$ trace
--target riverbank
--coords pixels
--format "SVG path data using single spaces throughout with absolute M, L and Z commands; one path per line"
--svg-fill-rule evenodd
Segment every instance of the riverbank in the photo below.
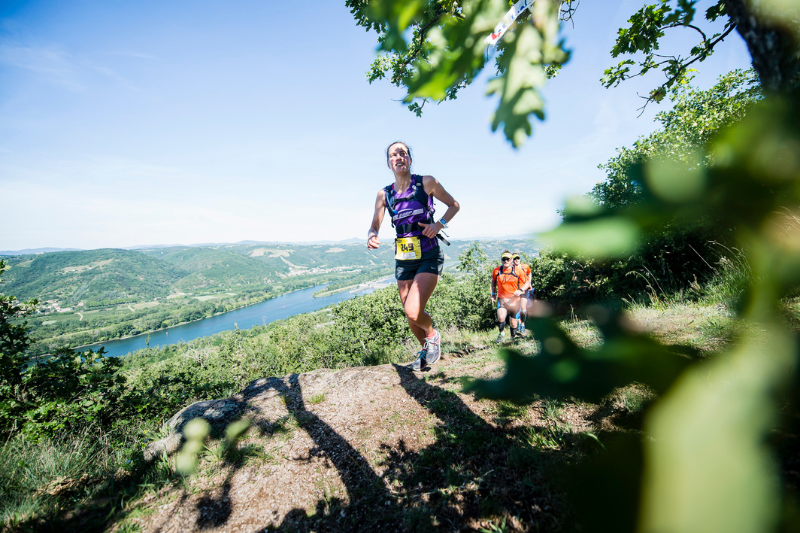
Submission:
M 319 291 L 313 294 L 315 298 L 320 297 L 328 296 L 348 291 L 352 293 L 370 289 L 373 290 L 377 290 L 388 287 L 395 283 L 387 280 L 394 279 L 390 277 L 388 278 L 384 278 L 377 280 L 354 284 L 338 288 L 328 291 Z
M 301 314 L 310 313 L 363 294 L 368 294 L 377 290 L 372 287 L 366 287 L 355 292 L 343 292 L 322 297 L 314 297 L 313 292 L 326 285 L 319 285 L 291 292 L 258 303 L 197 320 L 121 339 L 116 339 L 83 346 L 79 349 L 96 349 L 102 346 L 106 349 L 106 355 L 110 357 L 122 356 L 134 351 L 152 347 L 162 347 L 213 335 L 225 331 L 231 331 L 237 329 L 245 330 L 257 325 L 266 325 L 272 322 Z

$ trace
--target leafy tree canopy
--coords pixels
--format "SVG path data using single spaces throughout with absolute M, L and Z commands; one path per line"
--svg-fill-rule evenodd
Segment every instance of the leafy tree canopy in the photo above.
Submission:
M 739 122 L 751 106 L 763 97 L 763 93 L 757 74 L 752 70 L 745 71 L 735 70 L 720 77 L 716 84 L 708 90 L 700 90 L 686 80 L 670 89 L 670 99 L 673 105 L 672 109 L 658 113 L 655 119 L 661 126 L 658 130 L 637 140 L 632 147 L 620 147 L 617 154 L 606 163 L 598 166 L 607 173 L 607 179 L 596 185 L 588 195 L 599 204 L 608 208 L 617 208 L 634 203 L 641 198 L 642 188 L 628 170 L 635 164 L 659 156 L 668 156 L 686 163 L 709 164 L 706 159 L 698 159 L 697 155 L 712 136 L 725 127 Z
M 546 79 L 545 66 L 555 67 L 566 62 L 570 56 L 558 36 L 559 18 L 570 18 L 574 0 L 556 1 L 544 0 L 534 3 L 533 25 L 529 13 L 518 19 L 515 30 L 507 32 L 494 51 L 490 51 L 485 41 L 508 9 L 507 3 L 500 0 L 389 0 L 383 1 L 345 0 L 360 27 L 377 32 L 380 53 L 367 74 L 369 82 L 388 77 L 392 83 L 407 90 L 405 101 L 419 115 L 428 99 L 440 102 L 456 98 L 458 91 L 473 82 L 494 56 L 498 76 L 488 81 L 487 94 L 498 95 L 500 100 L 491 122 L 494 131 L 502 125 L 505 137 L 518 147 L 532 131 L 529 115 L 544 118 L 544 104 L 539 92 Z
M 358 25 L 378 34 L 379 53 L 367 74 L 369 82 L 385 78 L 407 91 L 404 101 L 419 116 L 427 100 L 441 102 L 456 98 L 459 90 L 472 83 L 493 58 L 497 75 L 489 81 L 486 94 L 500 96 L 492 121 L 493 131 L 502 126 L 506 137 L 516 148 L 532 133 L 531 114 L 543 120 L 545 107 L 539 92 L 548 76 L 552 76 L 570 56 L 558 34 L 560 21 L 571 20 L 579 5 L 578 0 L 538 0 L 512 24 L 495 48 L 485 42 L 514 0 L 345 0 Z M 607 87 L 615 86 L 624 80 L 654 71 L 661 71 L 667 79 L 649 92 L 645 103 L 663 100 L 671 89 L 687 81 L 693 65 L 706 59 L 724 39 L 737 29 L 748 45 L 755 68 L 767 89 L 790 89 L 800 83 L 800 58 L 794 44 L 800 33 L 798 8 L 785 1 L 773 9 L 763 9 L 759 17 L 748 16 L 744 0 L 718 0 L 701 15 L 696 12 L 697 0 L 660 0 L 641 8 L 628 19 L 629 26 L 620 29 L 611 56 L 626 58 L 605 71 L 601 81 Z M 666 33 L 679 28 L 689 29 L 698 35 L 687 53 L 665 53 L 660 48 Z M 724 23 L 719 32 L 709 34 L 706 26 L 717 21 Z

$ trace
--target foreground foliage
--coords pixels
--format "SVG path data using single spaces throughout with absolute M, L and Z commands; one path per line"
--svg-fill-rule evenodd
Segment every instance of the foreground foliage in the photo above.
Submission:
M 736 309 L 739 318 L 749 326 L 734 343 L 689 366 L 673 359 L 658 343 L 642 337 L 620 314 L 602 306 L 588 311 L 603 334 L 602 348 L 584 351 L 568 339 L 544 308 L 529 323 L 530 330 L 543 341 L 543 353 L 533 359 L 510 351 L 506 376 L 496 382 L 476 382 L 471 389 L 486 397 L 524 400 L 535 393 L 593 400 L 632 380 L 644 383 L 663 394 L 646 415 L 644 428 L 648 439 L 634 438 L 613 448 L 584 469 L 583 486 L 603 487 L 600 491 L 575 490 L 576 508 L 584 510 L 584 520 L 598 530 L 759 532 L 798 527 L 797 503 L 788 488 L 776 481 L 778 469 L 773 451 L 763 444 L 781 419 L 796 420 L 797 374 L 800 343 L 797 333 L 789 329 L 781 312 L 781 300 L 796 293 L 800 285 L 800 186 L 800 167 L 795 148 L 800 142 L 800 99 L 797 94 L 772 97 L 757 105 L 742 122 L 722 132 L 707 145 L 708 167 L 674 160 L 651 160 L 630 166 L 627 171 L 642 185 L 640 201 L 620 208 L 566 209 L 564 224 L 548 236 L 555 249 L 601 260 L 612 260 L 634 254 L 647 232 L 666 221 L 691 222 L 710 215 L 731 232 L 751 272 Z M 624 513 L 608 514 L 609 495 L 627 494 Z M 611 470 L 625 472 L 626 481 L 606 475 Z

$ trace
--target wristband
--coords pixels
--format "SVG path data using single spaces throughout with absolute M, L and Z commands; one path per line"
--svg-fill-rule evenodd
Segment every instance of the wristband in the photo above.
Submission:
M 440 224 L 442 224 L 442 228 L 444 229 L 448 227 L 448 224 L 446 219 L 442 217 L 439 221 Z

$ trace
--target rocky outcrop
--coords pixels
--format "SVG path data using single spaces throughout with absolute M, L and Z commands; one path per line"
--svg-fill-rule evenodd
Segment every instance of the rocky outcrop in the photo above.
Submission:
M 196 402 L 181 410 L 168 420 L 167 425 L 169 432 L 168 436 L 149 444 L 144 451 L 145 460 L 150 462 L 163 455 L 171 455 L 179 450 L 183 441 L 183 429 L 188 422 L 195 418 L 203 418 L 209 423 L 212 433 L 220 433 L 233 421 L 249 413 L 258 414 L 260 404 L 278 395 L 284 395 L 289 402 L 302 401 L 302 397 L 309 398 L 343 386 L 351 387 L 355 390 L 362 390 L 380 385 L 385 386 L 398 381 L 397 373 L 390 365 L 382 367 L 350 368 L 335 371 L 323 369 L 304 374 L 293 374 L 278 378 L 260 378 L 250 383 L 243 391 L 229 398 Z

